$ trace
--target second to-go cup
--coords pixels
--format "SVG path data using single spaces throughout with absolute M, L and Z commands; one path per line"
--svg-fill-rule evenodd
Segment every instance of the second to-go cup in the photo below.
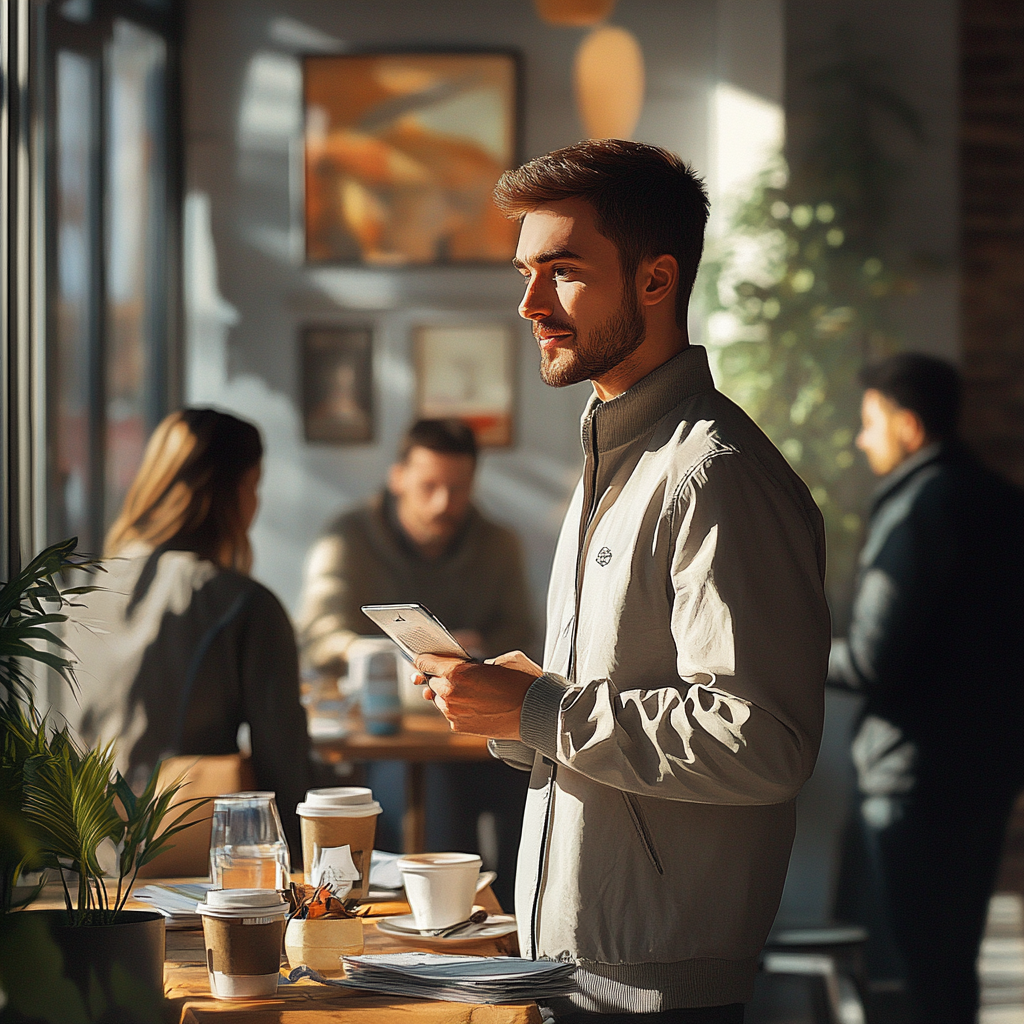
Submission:
M 402 873 L 406 894 L 417 928 L 423 931 L 441 929 L 465 920 L 470 916 L 477 887 L 482 860 L 479 855 L 463 853 L 426 853 L 408 855 L 398 860 L 397 865 Z
M 288 906 L 277 890 L 257 889 L 209 890 L 205 902 L 196 906 L 203 920 L 205 951 L 212 996 L 219 999 L 245 999 L 272 996 L 277 992 L 283 937 Z
M 377 820 L 382 808 L 374 799 L 370 789 L 361 787 L 333 787 L 307 791 L 306 799 L 296 807 L 300 822 L 303 853 L 304 879 L 307 884 L 327 884 L 338 897 L 366 898 L 369 887 L 369 874 Z

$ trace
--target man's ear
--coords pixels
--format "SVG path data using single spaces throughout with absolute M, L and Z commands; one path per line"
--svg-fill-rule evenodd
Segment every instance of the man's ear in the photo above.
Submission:
M 388 473 L 387 484 L 389 490 L 394 496 L 399 497 L 404 492 L 405 476 L 405 466 L 403 462 L 398 462 L 391 465 Z
M 922 420 L 918 414 L 909 409 L 901 408 L 898 412 L 897 428 L 899 440 L 908 454 L 913 454 L 927 445 L 929 439 Z
M 677 259 L 668 253 L 643 262 L 638 270 L 639 299 L 642 305 L 654 306 L 675 295 L 679 280 L 679 271 Z

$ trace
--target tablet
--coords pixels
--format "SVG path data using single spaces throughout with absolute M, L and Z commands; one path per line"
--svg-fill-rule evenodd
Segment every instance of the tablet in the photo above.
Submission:
M 403 604 L 369 605 L 361 606 L 361 610 L 395 642 L 410 661 L 421 654 L 431 654 L 468 660 L 472 658 L 434 615 L 426 608 L 418 603 Z

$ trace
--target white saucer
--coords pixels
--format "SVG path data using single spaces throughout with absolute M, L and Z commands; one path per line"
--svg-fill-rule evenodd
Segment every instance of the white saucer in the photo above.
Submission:
M 416 944 L 435 944 L 441 946 L 447 946 L 467 942 L 474 942 L 501 937 L 514 932 L 517 926 L 514 915 L 492 915 L 482 924 L 471 926 L 447 938 L 423 935 L 416 929 L 414 916 L 409 914 L 378 919 L 376 923 L 379 930 L 389 935 L 403 939 Z

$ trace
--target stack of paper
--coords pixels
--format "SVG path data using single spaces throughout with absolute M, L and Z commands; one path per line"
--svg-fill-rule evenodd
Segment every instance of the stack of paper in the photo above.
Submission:
M 374 849 L 371 858 L 370 883 L 372 888 L 377 889 L 395 891 L 403 889 L 404 881 L 397 863 L 404 854 L 390 853 Z
M 148 904 L 167 918 L 166 928 L 202 928 L 202 919 L 196 910 L 197 904 L 204 901 L 207 891 L 213 887 L 210 883 L 159 885 L 155 884 L 142 886 L 133 890 L 133 897 Z
M 565 994 L 573 989 L 572 976 L 576 966 L 571 963 L 526 960 L 518 958 L 410 953 L 343 956 L 347 985 L 356 988 L 422 998 L 484 1004 L 526 1002 Z

